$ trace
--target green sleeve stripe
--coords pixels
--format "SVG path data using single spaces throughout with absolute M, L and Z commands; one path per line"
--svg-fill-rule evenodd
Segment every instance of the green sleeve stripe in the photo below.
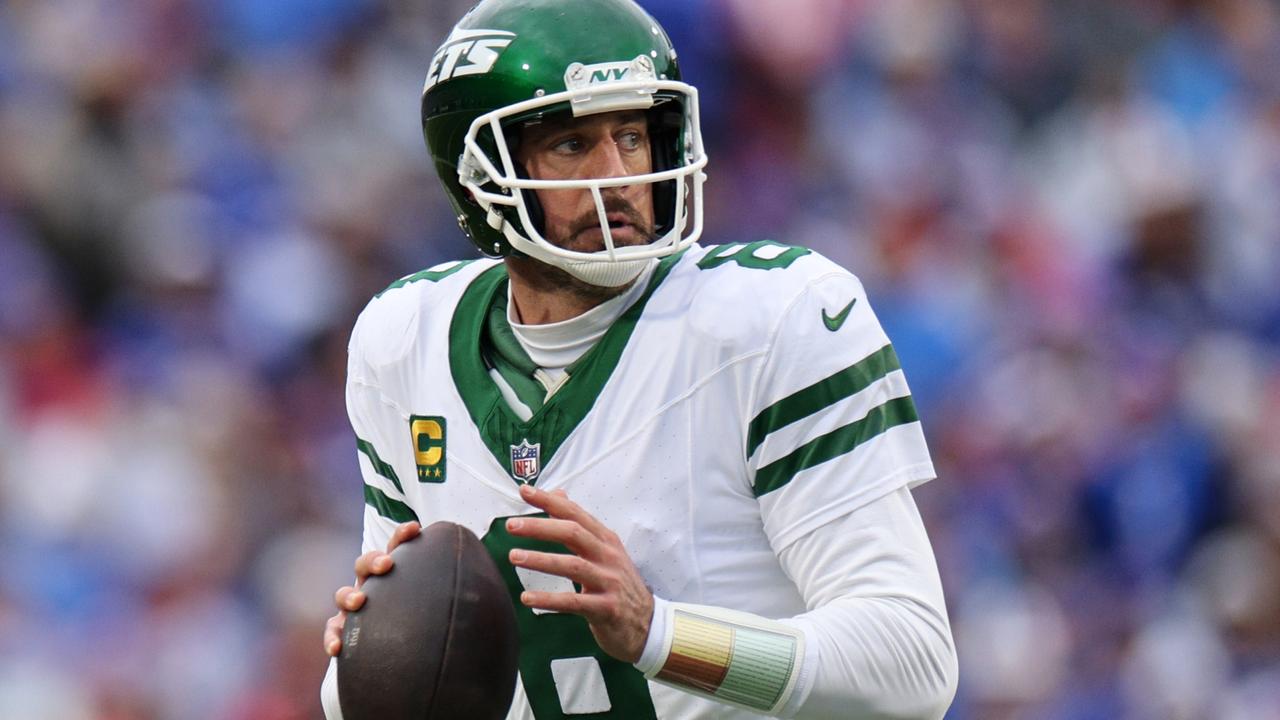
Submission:
M 377 474 L 389 480 L 395 487 L 399 491 L 403 494 L 404 490 L 393 467 L 381 459 L 373 445 L 367 441 L 357 438 L 357 448 L 367 456 Z
M 409 521 L 419 521 L 418 516 L 407 504 L 389 497 L 380 490 L 365 483 L 364 488 L 365 503 L 376 509 L 379 514 L 394 521 L 401 523 Z
M 796 421 L 809 416 L 864 389 L 893 371 L 900 369 L 900 363 L 891 344 L 884 347 L 851 366 L 811 385 L 773 404 L 758 414 L 749 424 L 746 456 L 750 458 L 769 434 Z
M 893 427 L 917 421 L 918 417 L 912 398 L 908 395 L 888 401 L 874 408 L 862 419 L 841 427 L 804 444 L 789 454 L 757 470 L 753 489 L 757 498 L 784 486 L 798 473 L 850 452 L 863 443 Z

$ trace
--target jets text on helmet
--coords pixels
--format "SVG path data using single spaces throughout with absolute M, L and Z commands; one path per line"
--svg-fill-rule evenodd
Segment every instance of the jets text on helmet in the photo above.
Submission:
M 468 30 L 456 29 L 442 45 L 433 58 L 423 92 L 440 82 L 458 76 L 488 73 L 497 62 L 502 52 L 516 37 L 515 33 L 496 30 Z

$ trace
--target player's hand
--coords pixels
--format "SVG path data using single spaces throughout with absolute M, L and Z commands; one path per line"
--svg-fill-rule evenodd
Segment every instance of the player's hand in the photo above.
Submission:
M 530 607 L 580 615 L 586 619 L 595 638 L 601 648 L 615 658 L 631 663 L 639 660 L 647 640 L 654 606 L 653 597 L 617 535 L 560 491 L 549 493 L 530 486 L 521 486 L 520 491 L 524 501 L 548 513 L 549 518 L 512 518 L 507 521 L 507 530 L 511 535 L 561 543 L 573 554 L 548 553 L 517 549 L 510 551 L 509 560 L 513 565 L 564 577 L 580 585 L 582 589 L 579 593 L 522 591 L 521 602 Z
M 324 633 L 324 645 L 326 653 L 330 656 L 337 656 L 341 649 L 341 638 L 347 612 L 354 612 L 363 606 L 367 595 L 359 589 L 371 575 L 383 575 L 390 571 L 394 564 L 390 552 L 402 543 L 420 534 L 422 528 L 418 522 L 411 521 L 399 525 L 394 532 L 385 551 L 370 551 L 361 555 L 355 562 L 356 582 L 354 586 L 344 586 L 335 593 L 335 603 L 339 611 L 327 620 Z

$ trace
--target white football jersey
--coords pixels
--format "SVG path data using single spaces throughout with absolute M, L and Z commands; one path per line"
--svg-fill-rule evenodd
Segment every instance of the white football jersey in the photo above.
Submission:
M 364 550 L 383 549 L 398 522 L 452 520 L 473 530 L 491 551 L 513 595 L 521 636 L 520 679 L 509 718 L 752 718 L 761 716 L 646 680 L 634 667 L 603 654 L 578 616 L 530 610 L 516 599 L 523 588 L 573 591 L 569 580 L 513 568 L 505 559 L 511 547 L 566 551 L 509 537 L 503 519 L 538 512 L 519 498 L 518 485 L 526 481 L 548 490 L 560 489 L 618 534 L 652 592 L 669 600 L 724 607 L 772 618 L 794 617 L 810 609 L 780 566 L 776 553 L 800 537 L 895 489 L 929 480 L 935 475 L 904 375 L 856 277 L 814 252 L 765 241 L 692 249 L 661 261 L 643 294 L 573 368 L 566 383 L 525 423 L 512 411 L 488 373 L 480 340 L 487 309 L 506 284 L 505 266 L 493 259 L 448 263 L 402 279 L 375 298 L 360 316 L 351 339 L 347 402 L 358 445 L 366 498 Z

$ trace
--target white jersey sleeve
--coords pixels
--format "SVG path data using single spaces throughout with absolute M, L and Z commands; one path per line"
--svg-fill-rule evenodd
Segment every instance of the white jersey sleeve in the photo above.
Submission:
M 909 489 L 935 476 L 911 394 L 896 355 L 857 278 L 819 255 L 801 249 L 761 246 L 713 250 L 697 264 L 704 269 L 727 267 L 714 286 L 715 298 L 733 309 L 713 312 L 720 334 L 743 342 L 730 348 L 731 358 L 750 358 L 754 366 L 736 399 L 742 429 L 737 460 L 744 464 L 743 490 L 750 494 L 767 543 L 803 602 L 804 610 L 785 614 L 759 613 L 748 620 L 734 619 L 745 607 L 726 595 L 688 611 L 705 625 L 736 623 L 749 630 L 777 631 L 776 624 L 801 631 L 800 661 L 790 669 L 789 688 L 764 712 L 804 720 L 853 717 L 937 718 L 943 714 L 956 688 L 955 653 L 933 554 Z M 674 625 L 679 603 L 657 602 L 653 627 L 638 668 L 658 679 L 674 677 L 677 689 L 689 684 L 667 665 L 698 652 L 671 653 L 677 641 L 698 648 L 698 638 Z M 755 677 L 772 665 L 753 663 Z
M 752 487 L 759 501 L 765 531 L 788 576 L 796 583 L 810 611 L 789 621 L 805 631 L 809 676 L 798 706 L 789 708 L 799 718 L 856 717 L 934 717 L 944 711 L 955 688 L 954 651 L 932 551 L 908 489 L 935 477 L 918 416 L 895 351 L 872 310 L 862 284 L 853 275 L 835 268 L 814 276 L 783 312 L 753 390 L 746 444 Z
M 752 397 L 745 445 L 753 489 L 759 500 L 765 531 L 776 551 L 781 551 L 800 537 L 900 487 L 913 487 L 935 476 L 912 398 L 895 352 L 871 308 L 861 283 L 853 276 L 832 266 L 834 270 L 814 278 L 791 302 L 774 331 Z
M 858 717 L 939 718 L 944 714 L 955 693 L 958 675 L 956 654 L 933 552 L 922 521 L 909 490 L 901 487 L 798 539 L 779 554 L 779 559 L 802 593 L 811 611 L 785 622 L 805 632 L 807 683 L 791 707 L 797 720 Z
M 402 298 L 374 300 L 360 316 L 353 331 L 348 350 L 348 369 L 345 394 L 349 419 L 355 434 L 365 500 L 362 551 L 384 550 L 398 524 L 419 519 L 406 500 L 404 481 L 413 481 L 415 466 L 405 434 L 409 414 L 381 389 L 377 375 L 378 356 L 394 349 L 394 343 L 387 340 L 405 334 L 406 328 L 386 327 L 389 322 L 400 324 L 413 319 L 411 314 L 387 312 L 386 305 Z

